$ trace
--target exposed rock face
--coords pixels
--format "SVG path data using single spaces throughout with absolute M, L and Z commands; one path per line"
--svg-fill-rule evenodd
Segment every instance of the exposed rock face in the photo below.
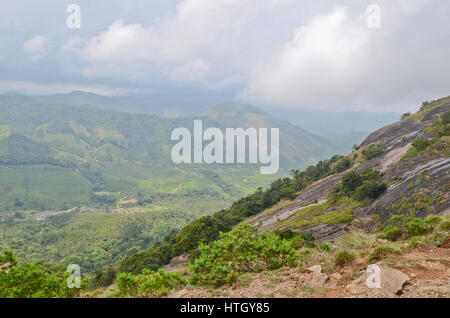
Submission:
M 450 183 L 450 159 L 441 154 L 429 153 L 402 160 L 416 139 L 428 135 L 426 129 L 443 113 L 450 110 L 450 97 L 438 101 L 437 106 L 425 112 L 385 127 L 369 135 L 362 143 L 361 147 L 377 144 L 381 145 L 383 151 L 380 155 L 353 168 L 360 172 L 368 168 L 379 170 L 383 175 L 384 182 L 389 185 L 387 190 L 369 206 L 355 208 L 353 212 L 356 223 L 360 219 L 368 218 L 377 213 L 384 224 L 393 214 L 408 213 L 413 208 L 419 217 L 424 217 L 432 213 L 442 215 L 450 213 L 450 196 L 446 190 Z M 322 179 L 312 184 L 302 191 L 290 206 L 279 210 L 269 215 L 265 214 L 257 215 L 251 218 L 250 223 L 259 227 L 260 231 L 270 230 L 276 227 L 278 222 L 288 220 L 298 214 L 302 209 L 325 202 L 332 189 L 340 183 L 345 171 Z M 281 229 L 299 230 L 303 232 L 312 232 L 316 239 L 331 241 L 345 232 L 349 229 L 349 224 L 343 224 L 329 225 L 321 223 L 317 225 L 296 227 L 286 222 L 290 226 Z M 415 205 L 417 195 L 426 196 L 428 202 L 421 202 Z M 330 207 L 324 214 L 335 212 L 335 207 Z M 407 200 L 410 204 L 404 204 L 401 210 L 399 206 L 402 201 Z

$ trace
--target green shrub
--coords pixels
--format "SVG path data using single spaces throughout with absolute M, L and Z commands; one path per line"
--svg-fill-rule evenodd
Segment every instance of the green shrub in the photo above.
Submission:
M 381 245 L 377 247 L 370 253 L 369 257 L 370 261 L 377 261 L 381 260 L 387 256 L 393 254 L 398 254 L 402 251 L 392 246 L 388 245 Z
M 353 193 L 357 187 L 361 186 L 363 182 L 363 179 L 361 175 L 356 171 L 351 171 L 343 176 L 341 183 L 342 185 L 342 189 L 344 193 L 349 194 Z
M 439 222 L 439 218 L 435 216 L 430 217 L 424 220 L 411 215 L 408 216 L 404 215 L 393 215 L 388 222 L 388 226 L 382 231 L 382 235 L 389 240 L 393 241 L 404 238 L 408 238 L 414 236 L 422 235 L 431 231 L 438 222 Z
M 382 145 L 376 144 L 378 145 L 371 145 L 367 148 L 362 151 L 362 153 L 363 157 L 367 160 L 370 160 L 378 156 L 383 152 L 383 148 Z
M 328 252 L 331 251 L 331 247 L 330 243 L 329 243 L 325 241 L 321 243 L 319 247 L 320 249 Z
M 387 185 L 383 181 L 379 172 L 372 169 L 367 169 L 360 173 L 354 170 L 344 175 L 341 181 L 341 183 L 332 190 L 329 195 L 329 200 L 332 202 L 336 202 L 340 197 L 345 196 L 352 197 L 357 200 L 360 201 L 367 199 L 372 200 L 376 198 L 387 189 Z
M 445 219 L 441 222 L 440 227 L 441 230 L 450 230 L 450 217 L 449 219 Z
M 362 185 L 363 186 L 358 187 L 355 192 L 355 198 L 358 200 L 362 200 L 366 198 L 370 199 L 372 200 L 376 198 L 387 189 L 387 185 L 380 181 L 369 180 L 371 181 L 364 181 Z
M 441 119 L 442 126 L 443 125 L 448 125 L 450 122 L 450 111 L 446 111 L 446 112 L 442 114 L 440 119 Z
M 432 236 L 427 239 L 427 242 L 435 246 L 440 246 L 447 236 L 446 234 L 441 233 L 437 232 L 439 233 L 434 233 Z
M 186 284 L 186 280 L 182 278 L 180 274 L 171 272 L 167 272 L 161 269 L 156 272 L 146 269 L 144 269 L 141 274 L 135 275 L 131 273 L 119 273 L 117 276 L 117 285 L 121 295 L 127 297 L 137 297 L 137 296 L 145 298 L 151 297 L 153 298 L 158 297 L 167 296 L 173 288 L 180 287 Z
M 269 232 L 258 235 L 253 227 L 245 223 L 241 223 L 230 232 L 225 234 L 221 234 L 221 238 L 208 245 L 202 243 L 199 247 L 201 254 L 190 267 L 192 275 L 192 283 L 195 284 L 219 286 L 226 283 L 234 283 L 239 274 L 246 272 L 258 272 L 277 269 L 284 266 L 293 266 L 297 258 L 297 253 L 293 247 L 291 241 L 282 239 L 273 232 Z
M 12 251 L 6 250 L 0 256 L 0 298 L 71 298 L 79 296 L 81 289 L 77 288 L 69 288 L 66 284 L 70 274 L 66 270 L 66 266 L 50 266 L 33 263 L 27 263 L 22 266 L 19 266 Z M 82 280 L 82 287 L 84 288 L 86 284 L 86 280 Z
M 351 164 L 351 160 L 347 157 L 342 157 L 344 158 L 339 159 L 336 163 L 334 167 L 334 171 L 337 173 L 343 172 L 344 171 L 350 168 Z
M 334 259 L 334 263 L 336 267 L 342 267 L 350 263 L 355 259 L 355 255 L 347 250 L 345 249 L 341 250 L 339 250 L 335 255 Z
M 424 150 L 430 145 L 431 145 L 431 141 L 425 138 L 419 138 L 415 140 L 414 140 L 412 144 L 414 148 L 415 148 L 420 152 Z

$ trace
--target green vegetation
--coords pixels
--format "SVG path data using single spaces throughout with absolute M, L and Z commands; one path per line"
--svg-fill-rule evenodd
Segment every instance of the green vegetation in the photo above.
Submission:
M 168 295 L 172 289 L 180 287 L 186 284 L 186 280 L 182 278 L 180 274 L 176 273 L 167 272 L 161 269 L 156 272 L 146 269 L 144 269 L 141 274 L 135 275 L 128 273 L 121 273 L 117 275 L 117 285 L 119 290 L 120 296 L 125 297 L 159 298 Z
M 345 250 L 339 250 L 335 255 L 334 259 L 334 263 L 336 267 L 342 267 L 350 263 L 355 259 L 355 255 L 351 252 L 347 250 L 343 249 Z
M 404 159 L 413 158 L 417 156 L 429 153 L 439 154 L 449 156 L 450 154 L 450 111 L 447 111 L 440 116 L 440 119 L 434 121 L 431 125 L 426 131 L 433 136 L 431 139 L 424 138 L 424 137 L 416 139 L 412 144 L 412 147 L 408 150 L 407 154 L 402 158 Z
M 193 118 L 166 118 L 149 115 L 120 113 L 88 106 L 71 106 L 50 102 L 43 102 L 22 95 L 0 95 L 0 221 L 0 249 L 14 249 L 20 263 L 45 259 L 53 263 L 79 263 L 84 273 L 90 273 L 102 267 L 115 264 L 120 259 L 150 247 L 160 251 L 137 263 L 137 272 L 146 267 L 156 269 L 170 257 L 196 248 L 200 241 L 216 239 L 215 229 L 226 231 L 249 215 L 277 203 L 283 198 L 293 198 L 298 190 L 307 184 L 305 180 L 315 180 L 324 174 L 306 173 L 300 184 L 287 178 L 278 180 L 267 193 L 258 193 L 242 201 L 233 208 L 218 212 L 215 217 L 202 219 L 198 224 L 178 235 L 176 246 L 165 249 L 166 243 L 151 245 L 196 219 L 204 217 L 227 207 L 239 198 L 252 193 L 259 187 L 267 187 L 273 179 L 287 173 L 290 167 L 305 167 L 334 152 L 334 148 L 324 140 L 251 107 L 227 105 L 215 108 L 202 118 L 205 127 L 252 127 L 255 122 L 264 127 L 279 127 L 282 131 L 280 162 L 281 170 L 278 176 L 263 175 L 259 174 L 259 165 L 174 165 L 171 160 L 170 151 L 173 144 L 169 137 L 173 129 L 179 127 L 192 128 Z M 68 210 L 76 207 L 87 207 L 92 212 L 73 212 L 36 222 L 33 216 L 35 212 Z M 137 219 L 136 214 L 140 214 L 139 222 L 143 227 L 130 231 L 137 235 L 127 235 L 127 231 Z M 127 209 L 135 212 L 126 216 L 113 214 L 114 210 Z M 336 170 L 347 164 L 343 159 Z M 329 165 L 341 158 L 336 156 Z M 191 242 L 191 235 L 199 237 Z M 249 206 L 256 202 L 255 210 Z M 126 260 L 121 268 L 128 267 Z M 193 233 L 200 229 L 200 234 Z
M 386 190 L 387 186 L 382 180 L 380 172 L 371 169 L 367 169 L 360 173 L 354 170 L 344 175 L 340 184 L 334 188 L 330 195 L 330 199 L 334 201 L 343 196 L 349 196 L 359 201 L 368 200 L 373 200 Z
M 154 270 L 166 264 L 174 257 L 186 253 L 190 253 L 199 254 L 196 250 L 200 242 L 205 244 L 217 240 L 220 232 L 228 232 L 237 224 L 247 218 L 275 205 L 279 202 L 284 199 L 293 197 L 292 193 L 302 189 L 313 182 L 336 172 L 334 165 L 345 157 L 342 156 L 335 156 L 327 161 L 321 161 L 315 166 L 310 166 L 304 171 L 292 170 L 292 178 L 283 178 L 276 180 L 265 190 L 259 188 L 256 192 L 233 203 L 229 209 L 222 210 L 217 212 L 211 216 L 206 216 L 194 221 L 178 232 L 173 232 L 159 242 L 152 243 L 148 249 L 125 258 L 116 264 L 115 269 L 118 272 L 128 272 L 139 273 L 142 269 L 147 268 Z M 347 211 L 341 218 L 348 222 L 351 219 Z M 330 222 L 337 222 L 333 218 Z M 330 215 L 331 219 L 335 215 Z
M 65 270 L 65 266 L 49 266 L 46 264 L 37 264 L 27 263 L 20 267 L 12 251 L 6 250 L 0 256 L 0 298 L 72 298 L 80 295 L 80 289 L 67 287 L 67 280 L 70 276 Z
M 369 260 L 372 261 L 379 261 L 383 259 L 387 256 L 393 254 L 398 254 L 402 251 L 390 245 L 380 245 L 373 249 L 369 256 Z
M 375 145 L 373 144 L 371 145 L 365 149 L 362 150 L 362 154 L 365 160 L 370 160 L 374 158 L 377 157 L 382 153 L 384 149 L 383 149 L 382 145 L 378 144 Z
M 320 161 L 316 166 L 310 166 L 306 169 L 302 171 L 296 170 L 292 170 L 291 173 L 293 177 L 293 183 L 295 191 L 299 191 L 303 189 L 308 185 L 315 181 L 319 180 L 330 175 L 344 171 L 351 167 L 351 161 L 348 157 L 342 156 L 334 156 L 328 160 Z
M 258 235 L 253 227 L 245 223 L 242 223 L 230 232 L 222 235 L 218 240 L 208 245 L 202 244 L 199 245 L 200 254 L 191 267 L 192 278 L 192 282 L 196 284 L 210 284 L 221 285 L 225 283 L 231 283 L 235 282 L 239 274 L 246 272 L 261 272 L 267 270 L 273 270 L 285 266 L 293 266 L 297 257 L 296 252 L 288 240 L 284 240 L 272 232 L 269 232 Z
M 434 226 L 439 220 L 436 216 L 432 216 L 424 220 L 416 217 L 412 215 L 393 215 L 388 221 L 388 225 L 383 229 L 382 233 L 383 237 L 393 241 L 401 239 L 406 239 L 415 236 L 424 234 L 433 230 Z

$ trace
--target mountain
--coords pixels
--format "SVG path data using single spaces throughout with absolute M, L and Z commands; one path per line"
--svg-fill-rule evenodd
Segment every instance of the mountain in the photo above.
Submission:
M 191 101 L 189 92 L 184 93 L 184 98 L 176 94 L 165 94 L 163 93 L 148 95 L 112 96 L 104 96 L 82 91 L 74 91 L 69 93 L 48 95 L 36 95 L 32 97 L 41 101 L 48 102 L 55 102 L 79 106 L 93 106 L 111 110 L 115 110 L 130 113 L 139 113 L 172 117 L 193 116 L 198 115 L 208 109 L 208 102 L 212 103 L 206 95 L 203 99 L 204 101 L 203 105 L 199 105 Z
M 281 178 L 236 201 L 230 207 L 197 219 L 177 231 L 173 231 L 155 242 L 154 225 L 162 220 L 148 212 L 141 215 L 123 215 L 118 218 L 84 212 L 64 214 L 38 221 L 31 220 L 21 213 L 2 215 L 3 238 L 0 242 L 0 249 L 8 248 L 17 251 L 20 258 L 34 260 L 43 255 L 47 261 L 21 266 L 16 264 L 14 255 L 8 250 L 2 255 L 0 271 L 7 286 L 23 286 L 23 279 L 15 274 L 33 271 L 56 286 L 67 286 L 61 280 L 63 267 L 53 267 L 52 263 L 79 264 L 90 279 L 89 288 L 82 291 L 85 297 L 275 297 L 447 297 L 450 227 L 448 187 L 450 183 L 450 97 L 423 104 L 419 112 L 373 132 L 349 156 L 334 156 L 304 170 L 293 170 L 291 178 Z M 234 112 L 242 112 L 242 105 L 221 105 L 203 116 L 214 122 L 222 121 L 224 125 L 241 120 Z M 23 136 L 16 136 L 12 147 L 17 153 L 38 152 L 37 140 L 25 141 Z M 11 138 L 19 125 L 12 127 L 10 121 L 4 120 L 0 130 L 3 140 Z M 50 146 L 29 160 L 54 160 Z M 244 116 L 268 120 L 267 115 L 250 107 Z M 20 96 L 22 104 L 37 104 Z M 166 210 L 173 222 L 178 216 Z M 35 290 L 28 286 L 23 292 L 31 293 Z M 8 144 L 2 148 L 3 154 L 9 151 Z M 186 208 L 189 202 L 187 196 L 183 202 Z M 53 164 L 61 164 L 59 156 Z M 93 222 L 92 214 L 97 217 L 97 223 Z M 67 294 L 61 287 L 60 294 Z
M 3 211 L 18 208 L 12 204 L 17 200 L 18 207 L 39 210 L 68 208 L 98 201 L 136 198 L 137 194 L 150 195 L 159 192 L 183 194 L 193 190 L 203 191 L 229 199 L 236 198 L 257 186 L 266 184 L 269 178 L 258 177 L 261 183 L 253 180 L 258 167 L 251 165 L 200 166 L 174 165 L 171 161 L 170 150 L 173 143 L 170 139 L 171 131 L 178 127 L 185 127 L 192 131 L 194 118 L 165 118 L 153 115 L 131 114 L 105 110 L 89 106 L 71 106 L 59 103 L 42 102 L 30 97 L 18 95 L 2 95 L 0 99 L 0 123 L 2 130 L 0 164 L 4 165 L 2 183 L 2 187 L 10 189 L 0 197 Z M 324 140 L 284 121 L 277 119 L 249 106 L 225 104 L 213 108 L 198 118 L 203 119 L 205 128 L 250 127 L 280 128 L 280 162 L 282 174 L 295 167 L 303 168 L 337 152 L 335 148 Z M 71 190 L 70 196 L 55 189 L 67 188 Z M 65 181 L 63 175 L 72 175 Z M 8 181 L 15 176 L 17 182 Z
M 5 221 L 3 231 L 4 239 L 0 243 L 0 248 L 12 248 L 18 251 L 21 260 L 34 260 L 44 258 L 53 262 L 70 262 L 80 264 L 88 271 L 109 264 L 162 238 L 172 230 L 178 229 L 193 220 L 227 207 L 233 201 L 269 184 L 276 177 L 287 175 L 291 168 L 303 168 L 335 153 L 335 148 L 323 139 L 249 106 L 230 104 L 217 106 L 198 117 L 167 118 L 155 115 L 125 113 L 87 105 L 79 106 L 39 100 L 27 95 L 0 95 L 0 220 Z M 280 170 L 278 175 L 261 175 L 259 164 L 204 165 L 190 164 L 175 165 L 171 159 L 171 148 L 176 142 L 169 139 L 174 128 L 184 127 L 193 132 L 194 119 L 203 119 L 204 127 L 233 128 L 263 127 L 280 129 Z
M 265 191 L 261 189 L 233 203 L 230 208 L 192 222 L 179 232 L 170 234 L 162 241 L 141 252 L 128 256 L 109 269 L 118 273 L 129 272 L 137 274 L 144 268 L 156 269 L 162 267 L 175 273 L 186 273 L 191 286 L 176 293 L 177 297 L 205 297 L 213 295 L 230 295 L 235 288 L 244 289 L 255 279 L 259 282 L 242 292 L 238 297 L 255 297 L 260 290 L 254 289 L 265 285 L 269 277 L 275 277 L 283 287 L 289 287 L 284 282 L 296 280 L 312 293 L 318 293 L 315 288 L 337 288 L 333 292 L 348 296 L 367 279 L 361 275 L 360 269 L 391 256 L 399 255 L 395 267 L 418 258 L 449 263 L 450 231 L 450 199 L 448 190 L 450 183 L 450 96 L 423 105 L 419 112 L 371 133 L 355 151 L 344 157 L 333 157 L 303 171 L 293 171 L 293 177 L 275 180 Z M 402 291 L 403 285 L 409 278 L 383 263 L 375 263 L 388 275 L 395 274 L 401 281 L 394 291 L 384 284 L 379 292 L 386 297 L 392 297 Z M 448 280 L 447 266 L 438 269 L 440 279 Z M 430 275 L 436 268 L 424 265 L 424 275 Z M 111 284 L 104 280 L 104 272 L 95 277 L 98 283 Z M 345 292 L 335 284 L 352 282 Z M 373 296 L 373 292 L 362 286 L 361 293 Z M 409 271 L 417 271 L 418 267 L 404 268 Z M 211 286 L 226 286 L 212 291 Z M 227 289 L 226 284 L 235 284 L 232 288 Z M 440 281 L 433 286 L 440 286 Z M 186 266 L 190 262 L 194 265 Z
M 211 94 L 201 94 L 193 90 L 187 90 L 174 94 L 162 92 L 146 95 L 112 96 L 104 96 L 81 91 L 76 91 L 64 94 L 42 95 L 31 96 L 41 101 L 56 102 L 79 106 L 87 105 L 130 113 L 139 113 L 157 115 L 168 117 L 199 116 L 207 111 L 211 105 L 218 104 L 217 100 L 230 100 L 230 94 L 219 95 Z M 316 135 L 345 134 L 356 132 L 369 132 L 394 122 L 399 118 L 400 114 L 380 114 L 362 111 L 353 111 L 335 112 L 311 110 L 274 108 L 265 106 L 262 110 L 272 116 L 283 119 Z M 196 103 L 200 99 L 202 103 Z M 346 141 L 343 137 L 341 141 Z

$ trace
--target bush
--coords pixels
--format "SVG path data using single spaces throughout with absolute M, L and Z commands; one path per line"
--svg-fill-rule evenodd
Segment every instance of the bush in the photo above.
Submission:
M 344 158 L 339 159 L 336 163 L 334 167 L 334 172 L 339 173 L 344 171 L 350 168 L 351 164 L 351 160 L 347 157 L 342 157 Z
M 448 125 L 450 122 L 450 111 L 447 111 L 441 115 L 441 123 L 444 125 Z
M 398 254 L 402 251 L 392 246 L 388 245 L 381 245 L 377 247 L 371 252 L 371 253 L 369 257 L 370 261 L 377 261 L 381 260 L 387 256 L 393 254 Z
M 358 200 L 362 200 L 366 198 L 372 199 L 372 200 L 376 198 L 387 189 L 387 185 L 380 181 L 377 181 L 372 180 L 368 181 L 364 181 L 363 185 L 357 188 L 355 192 L 355 198 Z
M 368 148 L 364 149 L 362 153 L 364 158 L 367 160 L 370 160 L 378 156 L 383 152 L 383 148 L 382 146 L 378 144 L 379 145 L 370 145 Z
M 319 247 L 320 249 L 328 252 L 331 251 L 331 247 L 330 243 L 329 243 L 325 241 L 321 243 Z
M 439 218 L 435 216 L 430 217 L 425 220 L 416 217 L 411 215 L 410 216 L 400 215 L 394 215 L 388 220 L 388 224 L 386 228 L 382 230 L 382 235 L 389 240 L 394 241 L 399 239 L 408 238 L 419 235 L 422 235 L 429 232 L 433 230 L 434 226 L 439 222 Z
M 355 171 L 351 171 L 343 176 L 341 184 L 342 184 L 342 189 L 344 193 L 349 194 L 353 193 L 356 188 L 362 185 L 363 181 L 363 179 L 359 173 Z
M 192 284 L 202 284 L 219 286 L 226 283 L 234 283 L 239 274 L 246 272 L 259 272 L 267 270 L 273 270 L 285 266 L 293 266 L 297 257 L 297 253 L 289 240 L 284 240 L 271 231 L 258 236 L 255 229 L 247 223 L 241 223 L 229 233 L 222 234 L 220 239 L 208 245 L 202 244 L 199 247 L 201 254 L 190 267 L 192 275 Z
M 380 174 L 378 171 L 370 169 L 365 169 L 361 174 L 354 170 L 344 175 L 340 184 L 334 188 L 329 197 L 330 201 L 337 201 L 340 197 L 345 196 L 352 197 L 359 201 L 366 199 L 372 200 L 376 198 L 387 189 L 387 185 L 383 182 Z
M 441 230 L 450 230 L 450 218 L 448 219 L 446 219 L 441 222 L 440 227 Z
M 144 269 L 140 275 L 134 275 L 130 273 L 119 273 L 117 276 L 117 284 L 119 291 L 122 296 L 141 297 L 146 298 L 153 297 L 151 298 L 167 296 L 173 288 L 182 286 L 186 284 L 186 280 L 182 278 L 180 274 L 177 273 L 167 272 L 161 269 L 159 269 L 157 273 L 147 269 Z
M 0 258 L 0 298 L 72 298 L 80 295 L 80 289 L 76 288 L 69 288 L 66 284 L 70 274 L 66 272 L 65 266 L 48 266 L 32 263 L 27 263 L 22 266 L 19 266 L 12 251 L 5 250 Z M 86 281 L 82 281 L 82 286 L 85 287 Z
M 335 254 L 334 263 L 336 267 L 342 267 L 350 263 L 356 258 L 355 255 L 347 250 L 343 249 L 344 250 L 340 250 Z
M 415 140 L 414 140 L 412 144 L 415 149 L 420 152 L 421 151 L 425 150 L 430 144 L 431 146 L 431 141 L 425 138 L 419 138 Z

